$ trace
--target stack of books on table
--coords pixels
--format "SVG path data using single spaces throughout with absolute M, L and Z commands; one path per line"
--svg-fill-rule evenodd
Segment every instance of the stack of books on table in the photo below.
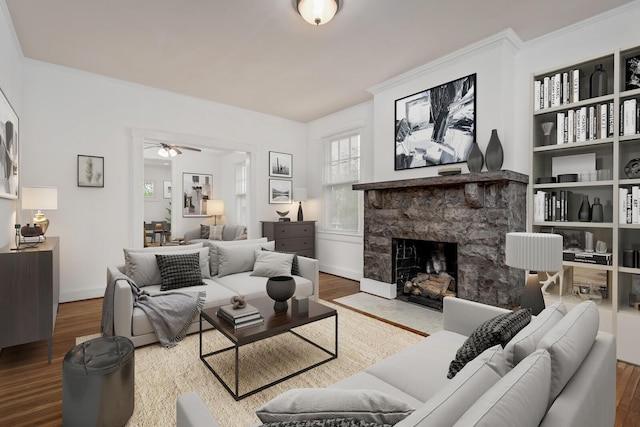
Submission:
M 563 261 L 581 262 L 582 263 L 604 265 L 612 265 L 612 253 L 602 253 L 588 252 L 565 250 L 563 253 Z
M 248 304 L 244 308 L 234 309 L 233 305 L 229 304 L 221 307 L 217 310 L 217 315 L 227 321 L 234 326 L 235 329 L 260 324 L 264 322 L 264 319 L 256 308 Z

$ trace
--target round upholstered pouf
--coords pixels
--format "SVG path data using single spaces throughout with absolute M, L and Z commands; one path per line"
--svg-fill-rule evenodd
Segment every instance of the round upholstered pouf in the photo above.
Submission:
M 63 363 L 63 426 L 123 426 L 132 415 L 134 407 L 134 345 L 128 338 L 117 336 L 96 338 L 77 345 L 66 354 Z
M 276 276 L 268 279 L 266 286 L 267 295 L 275 301 L 274 306 L 274 311 L 286 311 L 288 308 L 287 300 L 294 295 L 296 287 L 295 281 L 292 277 L 286 276 Z

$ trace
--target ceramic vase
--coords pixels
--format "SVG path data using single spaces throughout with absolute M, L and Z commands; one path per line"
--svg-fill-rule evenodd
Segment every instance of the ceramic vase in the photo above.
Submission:
M 590 97 L 597 97 L 601 96 L 606 95 L 607 89 L 607 79 L 608 79 L 606 71 L 603 68 L 603 64 L 597 64 L 594 71 L 590 77 Z
M 589 222 L 591 219 L 591 211 L 589 202 L 588 197 L 588 195 L 584 195 L 583 198 L 578 214 L 578 220 L 581 222 Z
M 497 133 L 497 129 L 493 129 L 491 135 L 487 148 L 485 155 L 485 163 L 489 171 L 497 171 L 501 169 L 503 162 L 503 151 L 501 143 Z
M 598 197 L 594 197 L 594 202 L 591 208 L 591 221 L 594 222 L 603 222 L 603 206 L 600 202 L 600 200 Z
M 474 142 L 471 150 L 467 159 L 467 163 L 469 171 L 475 173 L 481 171 L 483 165 L 484 159 L 481 151 L 479 148 L 478 143 Z
M 287 300 L 292 297 L 295 292 L 296 287 L 294 279 L 288 276 L 275 276 L 268 279 L 266 286 L 266 290 L 269 297 L 275 301 L 274 306 L 274 311 L 286 311 L 288 308 Z

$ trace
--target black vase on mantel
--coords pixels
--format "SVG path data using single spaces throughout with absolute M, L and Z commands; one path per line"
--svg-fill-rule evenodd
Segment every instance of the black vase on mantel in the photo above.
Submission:
M 470 172 L 475 173 L 480 172 L 483 166 L 484 159 L 481 151 L 478 146 L 477 142 L 474 141 L 472 148 L 468 156 L 467 161 L 468 168 Z
M 497 129 L 493 129 L 491 135 L 487 148 L 485 155 L 485 163 L 489 171 L 497 171 L 501 169 L 503 162 L 503 151 L 501 143 L 497 133 Z

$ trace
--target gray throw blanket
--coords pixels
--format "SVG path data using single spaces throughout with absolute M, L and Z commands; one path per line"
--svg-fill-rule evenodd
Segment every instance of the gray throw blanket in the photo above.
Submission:
M 120 272 L 113 274 L 109 271 L 107 285 L 103 301 L 102 319 L 101 326 L 103 336 L 114 336 L 114 306 L 115 284 L 117 280 L 124 280 L 130 285 L 134 301 L 134 307 L 139 307 L 148 317 L 161 344 L 168 348 L 175 346 L 179 341 L 183 339 L 193 321 L 200 312 L 204 304 L 206 292 L 165 292 L 161 294 L 151 294 L 141 289 L 127 276 Z

